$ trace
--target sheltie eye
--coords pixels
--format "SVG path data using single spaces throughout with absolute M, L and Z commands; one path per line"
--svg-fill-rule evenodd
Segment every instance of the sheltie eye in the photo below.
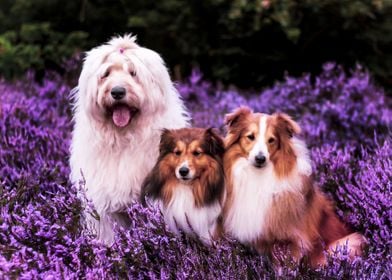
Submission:
M 180 156 L 181 155 L 181 151 L 179 150 L 175 150 L 174 153 L 176 156 Z
M 253 133 L 248 135 L 247 134 L 247 138 L 252 141 L 256 140 L 255 139 L 255 137 Z
M 272 137 L 268 139 L 268 143 L 271 144 L 273 144 L 275 142 L 275 138 Z
M 200 156 L 202 154 L 201 151 L 197 151 L 197 149 L 195 152 L 194 150 L 192 154 L 196 157 Z
M 131 69 L 130 74 L 133 78 L 134 77 L 136 76 L 136 71 L 132 70 Z

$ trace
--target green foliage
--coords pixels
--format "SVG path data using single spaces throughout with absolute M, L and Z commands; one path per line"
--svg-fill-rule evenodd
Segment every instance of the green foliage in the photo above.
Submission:
M 67 34 L 60 33 L 53 30 L 50 23 L 44 22 L 40 23 L 30 23 L 22 24 L 18 30 L 5 32 L 0 37 L 0 72 L 4 78 L 9 78 L 18 77 L 30 69 L 35 69 L 38 73 L 48 67 L 56 70 L 63 71 L 62 65 L 66 59 L 71 57 L 81 50 L 80 47 L 84 47 L 87 36 L 87 32 L 78 31 L 74 31 Z
M 361 63 L 369 68 L 381 82 L 392 84 L 392 56 L 389 50 L 392 43 L 392 1 L 373 0 L 353 1 L 329 0 L 305 0 L 301 1 L 283 0 L 235 0 L 231 1 L 215 0 L 197 0 L 183 1 L 172 0 L 158 2 L 152 7 L 147 5 L 139 9 L 129 17 L 128 26 L 138 29 L 144 40 L 165 54 L 171 64 L 180 66 L 180 73 L 189 73 L 191 66 L 198 65 L 207 76 L 226 82 L 246 87 L 263 85 L 283 76 L 285 69 L 298 76 L 305 71 L 316 73 L 321 69 L 320 65 L 326 61 L 336 61 L 347 66 Z
M 281 78 L 286 70 L 295 75 L 310 71 L 315 74 L 321 70 L 320 65 L 326 61 L 335 61 L 349 67 L 359 62 L 369 68 L 380 82 L 392 85 L 392 54 L 389 49 L 392 44 L 392 1 L 386 0 L 234 0 L 176 0 L 154 1 L 137 0 L 129 1 L 89 0 L 76 1 L 44 0 L 3 0 L 0 4 L 0 36 L 1 40 L 0 69 L 2 75 L 8 77 L 18 75 L 29 68 L 41 69 L 48 68 L 62 69 L 63 60 L 80 51 L 102 43 L 112 36 L 129 32 L 137 34 L 141 44 L 161 53 L 177 79 L 188 75 L 193 67 L 198 66 L 209 79 L 218 80 L 244 87 L 259 87 Z

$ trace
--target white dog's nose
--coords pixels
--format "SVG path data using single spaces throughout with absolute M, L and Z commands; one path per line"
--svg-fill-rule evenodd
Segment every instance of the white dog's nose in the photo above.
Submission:
M 112 94 L 113 99 L 118 100 L 122 99 L 125 95 L 126 93 L 126 89 L 124 87 L 116 86 L 114 87 L 113 87 L 111 91 L 111 96 Z

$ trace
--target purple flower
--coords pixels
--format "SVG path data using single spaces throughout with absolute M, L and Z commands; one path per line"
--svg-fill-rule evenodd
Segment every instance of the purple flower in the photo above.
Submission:
M 68 163 L 70 136 L 72 124 L 69 96 L 70 88 L 61 77 L 49 74 L 42 84 L 35 83 L 30 72 L 25 79 L 13 84 L 0 82 L 1 98 L 0 109 L 0 278 L 38 279 L 78 278 L 95 279 L 141 278 L 155 279 L 188 278 L 240 279 L 245 278 L 321 278 L 388 279 L 391 266 L 391 234 L 392 154 L 390 132 L 392 119 L 391 102 L 383 90 L 374 84 L 369 74 L 359 66 L 349 73 L 334 63 L 326 63 L 320 76 L 312 78 L 307 74 L 300 77 L 287 77 L 270 88 L 257 92 L 241 92 L 234 89 L 224 90 L 204 80 L 199 70 L 195 70 L 189 80 L 176 85 L 193 116 L 193 125 L 203 127 L 214 126 L 223 130 L 224 115 L 240 105 L 247 105 L 258 111 L 269 113 L 283 111 L 293 116 L 301 125 L 313 159 L 316 183 L 336 202 L 338 215 L 353 229 L 364 233 L 370 244 L 366 256 L 349 265 L 345 253 L 330 258 L 327 267 L 312 270 L 304 263 L 297 266 L 288 264 L 276 275 L 267 259 L 233 240 L 221 240 L 213 248 L 209 248 L 186 236 L 174 236 L 165 225 L 160 212 L 156 209 L 142 207 L 136 203 L 129 206 L 128 213 L 132 224 L 130 228 L 116 227 L 115 244 L 111 247 L 104 246 L 95 240 L 93 235 L 81 227 L 80 216 L 82 204 L 78 186 L 70 185 Z M 92 210 L 91 203 L 83 201 Z

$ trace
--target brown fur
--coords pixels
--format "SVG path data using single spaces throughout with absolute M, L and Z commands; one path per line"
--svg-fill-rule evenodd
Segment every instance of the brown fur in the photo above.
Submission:
M 224 217 L 228 215 L 227 214 L 228 210 L 232 208 L 233 200 L 234 196 L 233 187 L 233 183 L 231 179 L 232 177 L 232 163 L 234 163 L 236 159 L 238 159 L 239 155 L 241 155 L 241 151 L 238 145 L 236 145 L 231 148 L 225 152 L 223 160 L 223 164 L 226 181 L 225 186 L 226 196 L 222 202 L 223 207 L 222 212 L 222 218 L 223 216 L 222 222 L 223 224 Z
M 266 143 L 268 143 L 268 147 L 270 155 L 271 161 L 273 162 L 276 175 L 281 178 L 287 177 L 291 172 L 295 165 L 296 156 L 290 144 L 290 140 L 294 134 L 298 134 L 300 130 L 299 126 L 295 122 L 291 120 L 291 118 L 284 114 L 275 114 L 268 118 L 267 124 L 268 126 L 266 138 Z M 270 143 L 267 141 L 270 139 L 274 139 L 274 142 Z
M 146 195 L 155 198 L 160 198 L 166 206 L 171 202 L 174 189 L 180 185 L 175 173 L 175 169 L 183 162 L 187 159 L 189 167 L 195 174 L 195 178 L 186 184 L 191 185 L 196 207 L 202 207 L 211 203 L 221 198 L 223 192 L 224 178 L 222 159 L 224 151 L 223 140 L 212 129 L 190 128 L 185 128 L 174 130 L 166 130 L 162 132 L 160 147 L 160 154 L 156 165 L 143 183 L 142 190 L 142 201 Z
M 312 178 L 302 175 L 302 188 L 296 193 L 290 190 L 275 195 L 272 199 L 272 205 L 266 218 L 264 234 L 251 244 L 260 252 L 269 255 L 279 262 L 279 258 L 275 248 L 290 252 L 292 257 L 297 260 L 304 255 L 308 255 L 312 266 L 325 263 L 325 258 L 323 254 L 324 244 L 330 252 L 335 246 L 337 241 L 349 239 L 354 240 L 354 244 L 350 248 L 355 247 L 352 255 L 361 253 L 361 248 L 365 239 L 359 234 L 351 236 L 350 232 L 335 214 L 333 205 L 319 189 L 313 186 Z M 226 189 L 226 198 L 223 210 L 223 217 L 227 216 L 227 211 L 232 207 L 234 195 L 232 177 L 232 166 L 241 157 L 247 157 L 255 142 L 247 136 L 253 134 L 256 138 L 258 134 L 258 125 L 262 114 L 252 113 L 250 109 L 242 107 L 226 117 L 226 122 L 228 130 L 225 140 L 226 151 L 224 157 L 224 170 L 227 178 Z M 275 114 L 268 117 L 265 139 L 270 155 L 270 159 L 274 166 L 274 171 L 277 178 L 287 178 L 294 172 L 297 158 L 290 141 L 294 135 L 300 133 L 300 127 L 291 118 L 284 114 Z
M 258 130 L 258 125 L 259 115 L 253 115 L 251 110 L 246 107 L 241 107 L 232 113 L 225 116 L 225 122 L 229 129 L 225 138 L 225 147 L 226 151 L 224 155 L 223 162 L 224 170 L 226 178 L 226 197 L 222 213 L 224 217 L 229 209 L 230 209 L 233 202 L 233 187 L 231 171 L 232 163 L 239 158 L 245 156 L 250 150 L 253 144 L 244 136 L 253 133 L 257 136 Z M 247 125 L 251 126 L 249 129 Z
M 269 117 L 267 122 L 268 128 L 265 136 L 265 140 L 268 146 L 269 152 L 271 156 L 271 161 L 274 163 L 276 175 L 281 178 L 287 177 L 295 166 L 296 157 L 290 144 L 290 140 L 294 134 L 299 134 L 301 129 L 288 115 L 279 113 Z M 225 146 L 227 150 L 234 145 L 238 145 L 243 155 L 247 155 L 253 146 L 254 142 L 243 136 L 253 135 L 257 138 L 259 132 L 258 127 L 262 114 L 258 113 L 252 113 L 250 109 L 245 107 L 241 107 L 233 113 L 226 116 L 226 123 L 229 127 L 229 130 L 225 140 Z M 267 142 L 269 139 L 273 139 L 272 143 Z

